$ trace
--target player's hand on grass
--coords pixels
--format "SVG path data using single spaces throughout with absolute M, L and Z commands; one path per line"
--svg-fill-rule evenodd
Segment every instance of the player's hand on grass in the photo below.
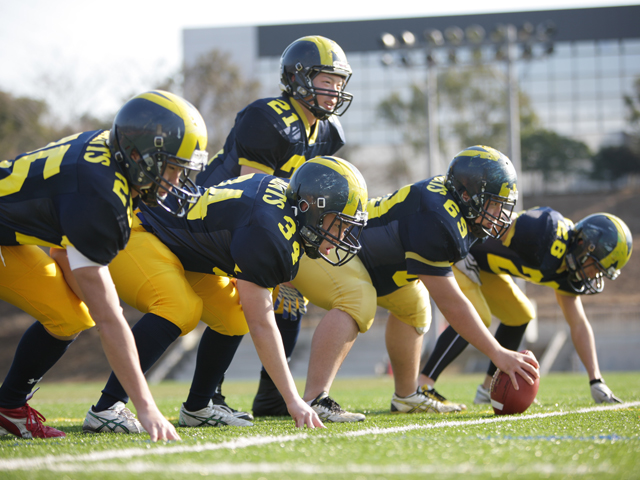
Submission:
M 596 403 L 622 403 L 622 400 L 615 396 L 611 390 L 604 382 L 605 381 L 601 379 L 597 379 L 590 382 L 591 395 Z
M 498 363 L 493 359 L 495 365 L 502 371 L 508 374 L 510 378 L 515 390 L 519 390 L 515 375 L 518 374 L 523 377 L 528 384 L 533 385 L 535 379 L 540 377 L 539 370 L 539 364 L 532 352 L 526 350 L 526 354 L 504 349 L 500 354 Z
M 309 428 L 326 428 L 320 419 L 317 414 L 308 404 L 299 397 L 287 405 L 288 410 L 295 423 L 296 428 L 304 428 L 305 426 Z
M 145 429 L 149 434 L 153 442 L 160 440 L 181 440 L 173 425 L 167 420 L 154 405 L 148 412 L 144 412 L 139 409 L 137 411 L 139 420 Z

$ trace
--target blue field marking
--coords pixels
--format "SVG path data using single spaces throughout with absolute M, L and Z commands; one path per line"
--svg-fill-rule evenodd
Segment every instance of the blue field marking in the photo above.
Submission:
M 590 442 L 599 441 L 613 442 L 622 441 L 640 441 L 640 438 L 636 437 L 632 437 L 620 436 L 616 434 L 610 434 L 608 435 L 582 436 L 581 437 L 549 435 L 527 436 L 494 435 L 484 436 L 477 436 L 475 437 L 481 440 L 523 440 L 527 441 L 531 440 L 536 441 L 550 441 L 554 442 L 559 441 L 586 441 Z

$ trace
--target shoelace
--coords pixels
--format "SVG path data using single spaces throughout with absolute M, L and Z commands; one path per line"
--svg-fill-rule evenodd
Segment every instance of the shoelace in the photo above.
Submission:
M 33 433 L 38 432 L 44 431 L 45 428 L 43 424 L 47 419 L 39 412 L 31 407 L 28 403 L 23 406 L 26 414 L 26 426 L 27 430 Z
M 425 390 L 424 392 L 432 395 L 440 402 L 444 403 L 444 401 L 446 401 L 445 397 L 444 397 L 440 394 L 434 389 L 429 389 L 431 390 Z
M 321 400 L 320 404 L 324 407 L 329 409 L 330 411 L 335 413 L 339 413 L 343 411 L 338 403 L 330 397 L 328 396 Z

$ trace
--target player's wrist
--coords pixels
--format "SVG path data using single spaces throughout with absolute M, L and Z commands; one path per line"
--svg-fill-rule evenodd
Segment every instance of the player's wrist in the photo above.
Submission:
M 605 383 L 603 379 L 601 378 L 597 378 L 589 381 L 590 386 L 592 386 L 599 383 Z

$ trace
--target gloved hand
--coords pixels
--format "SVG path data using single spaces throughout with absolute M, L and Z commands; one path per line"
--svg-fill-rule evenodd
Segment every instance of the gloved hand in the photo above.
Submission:
M 298 321 L 303 315 L 307 313 L 307 308 L 304 297 L 297 289 L 281 284 L 279 287 L 279 291 L 274 306 L 274 310 L 277 310 L 282 303 L 283 309 L 283 318 L 293 321 Z
M 471 280 L 478 285 L 482 285 L 480 278 L 480 271 L 479 266 L 476 261 L 474 257 L 469 253 L 465 258 L 455 263 L 456 267 Z
M 591 394 L 596 403 L 622 403 L 622 400 L 615 396 L 611 390 L 604 382 L 602 379 L 597 379 L 590 382 Z

